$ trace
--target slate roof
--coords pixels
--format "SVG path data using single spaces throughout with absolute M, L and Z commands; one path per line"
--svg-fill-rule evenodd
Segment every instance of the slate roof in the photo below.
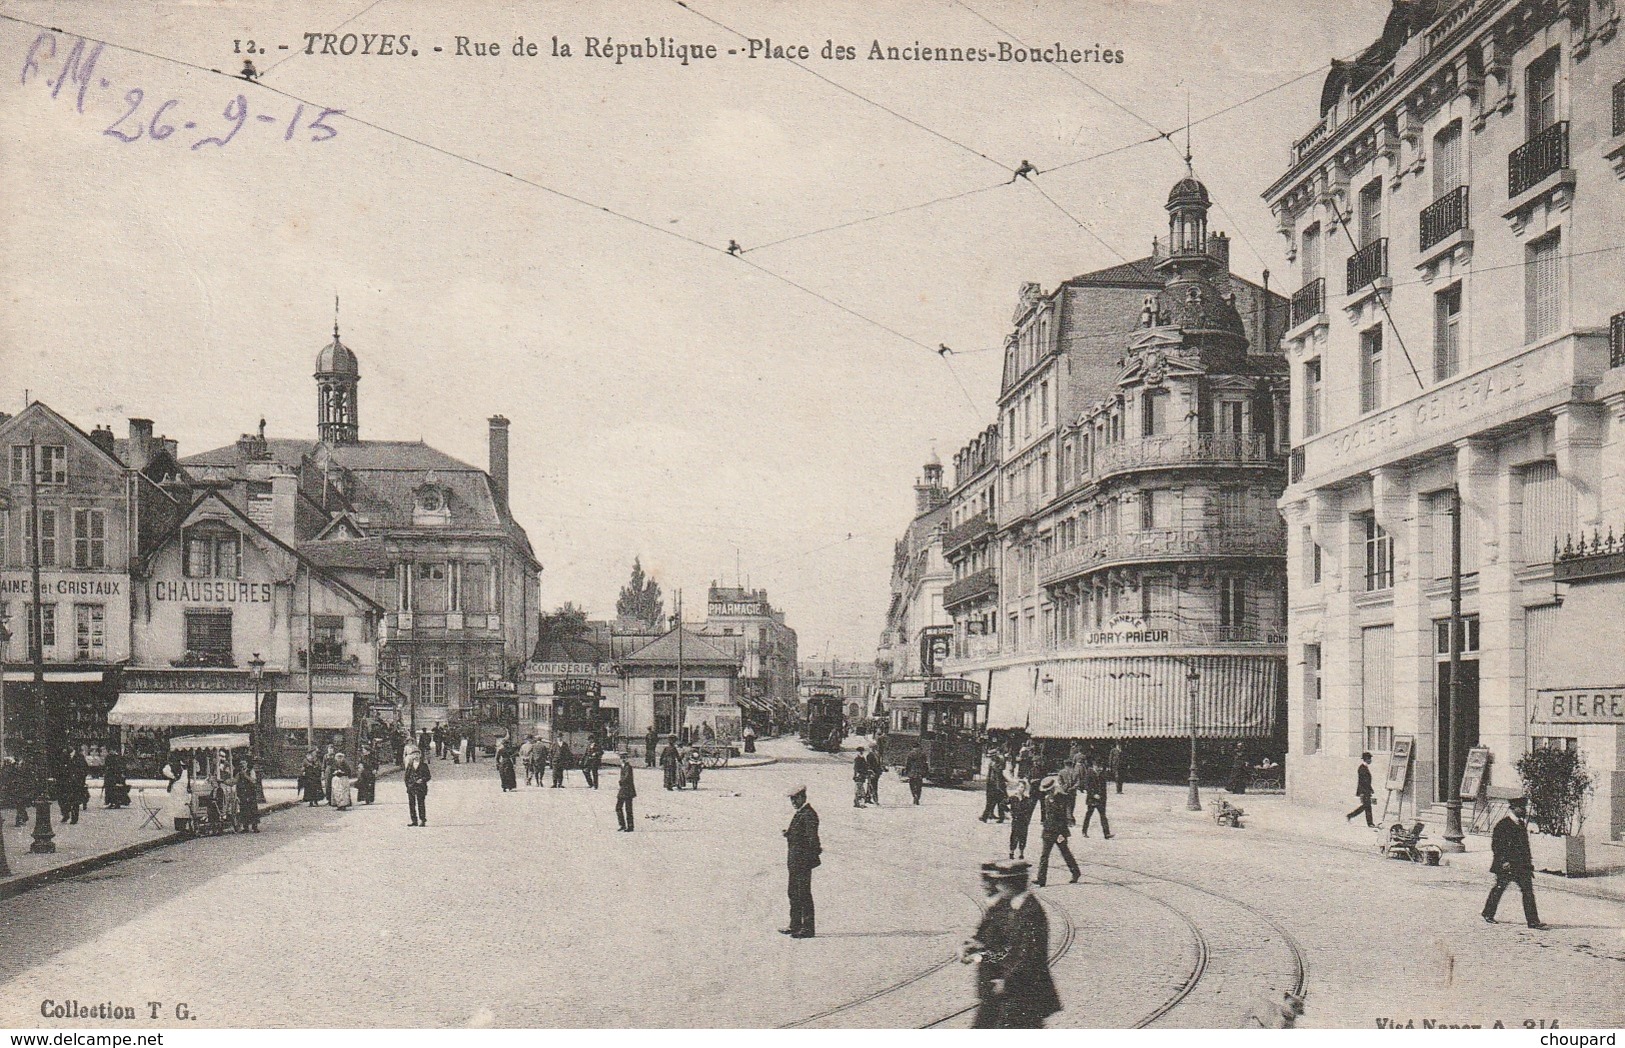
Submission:
M 674 629 L 621 659 L 623 663 L 646 665 L 677 665 L 679 649 L 678 634 L 682 634 L 682 661 L 686 664 L 739 666 L 740 659 L 723 651 L 706 639 L 685 629 Z
M 1143 286 L 1159 289 L 1164 285 L 1164 279 L 1153 267 L 1153 257 L 1147 257 L 1073 277 L 1064 282 L 1065 286 L 1081 287 L 1090 286 L 1138 287 Z

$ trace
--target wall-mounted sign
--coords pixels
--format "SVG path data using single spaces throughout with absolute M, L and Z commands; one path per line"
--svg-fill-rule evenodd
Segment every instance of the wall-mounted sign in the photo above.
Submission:
M 59 575 L 51 573 L 42 573 L 40 587 L 42 599 L 54 596 L 82 597 L 97 596 L 125 596 L 127 579 L 118 575 L 86 574 Z M 31 578 L 27 575 L 0 577 L 0 596 L 30 598 L 32 594 Z
M 512 681 L 492 679 L 480 681 L 476 684 L 475 691 L 481 693 L 517 694 L 517 685 Z
M 157 602 L 222 603 L 269 603 L 272 598 L 272 584 L 267 582 L 255 582 L 232 580 L 186 579 L 182 580 L 157 580 L 152 584 L 153 598 Z
M 255 685 L 247 671 L 209 670 L 152 670 L 126 669 L 122 675 L 121 690 L 131 692 L 158 692 L 191 691 L 209 692 L 254 691 Z M 261 692 L 274 689 L 270 678 L 274 674 L 268 674 L 259 684 Z
M 753 616 L 764 617 L 770 614 L 768 606 L 760 602 L 717 602 L 708 604 L 708 615 L 715 616 Z
M 1574 725 L 1578 724 L 1625 725 L 1625 684 L 1610 687 L 1555 689 L 1540 689 L 1530 707 L 1530 724 Z
M 1166 628 L 1148 628 L 1141 618 L 1123 615 L 1112 618 L 1103 629 L 1089 632 L 1084 637 L 1085 644 L 1091 645 L 1151 643 L 1169 643 L 1171 631 Z
M 568 662 L 529 662 L 525 668 L 525 675 L 528 680 L 538 680 L 570 676 L 611 676 L 615 674 L 615 668 L 608 663 Z

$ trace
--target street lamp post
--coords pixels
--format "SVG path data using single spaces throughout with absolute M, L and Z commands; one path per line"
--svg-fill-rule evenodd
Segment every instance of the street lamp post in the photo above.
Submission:
M 52 759 L 49 726 L 49 705 L 45 685 L 40 565 L 40 530 L 38 500 L 38 478 L 39 454 L 37 440 L 28 444 L 29 519 L 29 553 L 32 613 L 28 625 L 34 696 L 38 701 L 39 765 L 35 778 L 39 788 L 35 804 L 35 820 L 30 851 L 36 854 L 55 853 L 54 834 L 51 825 Z
M 1199 671 L 1193 666 L 1188 668 L 1187 680 L 1189 684 L 1190 760 L 1188 772 L 1188 789 L 1187 810 L 1198 812 L 1202 809 L 1199 791 L 1198 750 L 1198 729 L 1197 722 Z
M 9 619 L 0 614 L 0 767 L 6 758 L 5 733 L 4 676 L 6 649 L 11 636 L 8 627 Z M 7 859 L 3 831 L 0 829 L 0 876 L 9 876 L 11 872 Z M 0 495 L 0 510 L 6 509 L 9 505 Z M 0 811 L 0 826 L 3 826 L 5 813 Z M 12 788 L 18 788 L 21 784 L 14 779 Z M 8 796 L 7 801 L 14 799 Z
M 260 742 L 261 730 L 261 692 L 265 662 L 261 657 L 259 652 L 255 652 L 247 663 L 250 679 L 253 685 L 254 697 L 253 743 L 252 752 L 256 761 L 263 759 Z
M 1451 561 L 1450 606 L 1448 656 L 1449 677 L 1447 694 L 1449 737 L 1446 742 L 1447 772 L 1446 825 L 1442 850 L 1449 852 L 1465 852 L 1465 837 L 1461 823 L 1462 805 L 1459 785 L 1462 776 L 1463 740 L 1460 691 L 1461 653 L 1464 631 L 1462 608 L 1461 521 L 1461 500 L 1459 486 L 1452 486 L 1450 499 Z

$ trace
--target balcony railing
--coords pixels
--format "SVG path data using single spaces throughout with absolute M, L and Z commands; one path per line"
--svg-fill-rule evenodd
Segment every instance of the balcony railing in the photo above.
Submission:
M 1391 63 L 1375 75 L 1352 96 L 1351 104 L 1353 113 L 1358 114 L 1385 89 L 1392 83 L 1395 77 L 1395 66 Z
M 1267 465 L 1275 460 L 1271 441 L 1263 434 L 1168 434 L 1102 446 L 1097 450 L 1093 465 L 1093 477 L 1098 480 L 1112 474 L 1135 469 L 1185 465 Z
M 1420 215 L 1420 248 L 1424 251 L 1453 234 L 1465 229 L 1468 223 L 1468 187 L 1463 185 L 1449 191 L 1424 209 Z
M 1610 368 L 1625 367 L 1625 312 L 1614 314 L 1610 319 L 1609 332 L 1609 352 Z
M 946 586 L 943 595 L 943 605 L 946 610 L 976 600 L 994 596 L 997 592 L 997 578 L 994 569 L 990 567 L 975 572 Z
M 1185 528 L 1151 529 L 1092 538 L 1044 559 L 1039 565 L 1040 583 L 1047 585 L 1111 564 L 1146 561 L 1269 556 L 1285 556 L 1285 530 L 1278 524 L 1261 523 L 1252 528 Z
M 1316 316 L 1325 312 L 1325 278 L 1316 278 L 1307 283 L 1290 298 L 1290 327 L 1295 328 Z
M 944 555 L 950 555 L 957 550 L 994 532 L 994 525 L 990 515 L 984 512 L 971 517 L 955 527 L 949 529 L 944 536 L 943 547 Z
M 1578 536 L 1571 535 L 1560 545 L 1554 547 L 1554 580 L 1558 582 L 1625 575 L 1625 533 L 1617 537 L 1611 527 L 1605 539 L 1595 529 L 1589 539 L 1582 533 Z
M 1567 121 L 1559 121 L 1535 135 L 1509 154 L 1509 198 L 1516 198 L 1545 179 L 1569 165 L 1568 126 Z
M 1462 0 L 1440 17 L 1428 30 L 1425 37 L 1426 50 L 1430 53 L 1442 44 L 1459 28 L 1465 23 L 1472 14 L 1483 6 L 1483 0 Z
M 1346 293 L 1351 295 L 1373 283 L 1378 279 L 1387 275 L 1387 238 L 1377 238 L 1355 252 L 1348 260 L 1346 270 Z
M 1329 118 L 1323 117 L 1307 134 L 1295 142 L 1292 148 L 1292 162 L 1294 166 L 1301 161 L 1321 141 L 1329 134 Z

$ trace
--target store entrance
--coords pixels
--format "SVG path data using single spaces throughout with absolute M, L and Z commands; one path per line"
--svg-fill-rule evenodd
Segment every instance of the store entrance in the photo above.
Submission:
M 1452 728 L 1450 713 L 1450 663 L 1446 661 L 1437 664 L 1438 751 L 1437 756 L 1437 797 L 1447 802 L 1455 796 L 1451 791 L 1459 786 L 1460 767 L 1456 769 L 1457 780 L 1451 781 L 1449 742 Z M 1461 679 L 1458 700 L 1460 710 L 1459 723 L 1455 725 L 1459 759 L 1464 766 L 1468 750 L 1479 744 L 1479 666 L 1476 659 L 1463 658 L 1460 663 Z

